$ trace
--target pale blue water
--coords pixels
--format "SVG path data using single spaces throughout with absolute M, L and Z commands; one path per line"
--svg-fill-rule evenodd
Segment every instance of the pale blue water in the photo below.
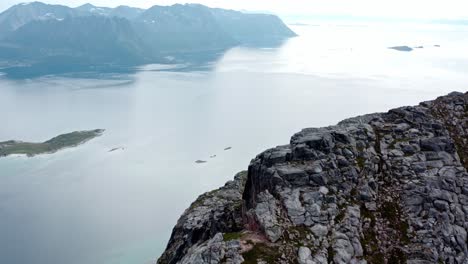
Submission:
M 32 158 L 12 157 L 0 159 L 0 263 L 72 264 L 147 263 L 161 255 L 177 218 L 200 193 L 220 186 L 237 172 L 246 169 L 251 158 L 266 148 L 288 143 L 290 136 L 304 127 L 332 125 L 344 118 L 371 112 L 384 111 L 396 106 L 414 104 L 455 90 L 466 91 L 468 86 L 468 33 L 465 28 L 431 27 L 383 27 L 323 25 L 293 28 L 301 35 L 274 49 L 233 48 L 205 71 L 156 71 L 160 66 L 147 66 L 135 74 L 93 79 L 82 79 L 53 76 L 30 80 L 14 81 L 0 78 L 0 141 L 12 139 L 41 141 L 62 133 L 86 129 L 105 128 L 105 135 L 77 148 Z M 426 46 L 409 54 L 386 49 L 394 45 Z M 114 147 L 125 147 L 123 151 L 107 152 Z M 194 164 L 197 159 L 209 160 L 206 164 Z M 234 149 L 224 151 L 229 145 Z

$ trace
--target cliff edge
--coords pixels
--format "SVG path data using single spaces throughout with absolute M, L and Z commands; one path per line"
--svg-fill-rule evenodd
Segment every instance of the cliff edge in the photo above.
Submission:
M 157 264 L 197 263 L 298 263 L 302 264 L 325 263 L 468 263 L 467 235 L 468 219 L 468 93 L 452 93 L 446 96 L 411 107 L 396 108 L 386 113 L 368 115 L 344 120 L 335 126 L 305 129 L 293 136 L 289 145 L 281 146 L 265 151 L 252 160 L 247 172 L 240 173 L 222 188 L 203 195 L 183 214 L 174 229 L 167 248 Z

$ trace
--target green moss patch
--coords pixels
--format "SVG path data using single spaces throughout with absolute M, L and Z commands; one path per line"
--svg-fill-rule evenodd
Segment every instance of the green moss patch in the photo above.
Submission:
M 365 163 L 366 159 L 364 157 L 360 156 L 359 155 L 356 159 L 357 164 L 361 171 L 362 170 L 365 168 Z
M 409 244 L 410 240 L 408 236 L 408 230 L 409 226 L 407 222 L 402 220 L 401 219 L 402 214 L 400 206 L 397 201 L 387 201 L 382 204 L 380 209 L 381 217 L 389 221 L 389 226 L 398 232 L 400 240 L 404 245 Z
M 293 245 L 297 247 L 305 246 L 305 242 L 308 240 L 307 237 L 311 232 L 311 231 L 308 227 L 304 226 L 293 226 L 288 228 L 286 232 L 287 232 L 284 236 L 285 240 L 288 244 Z
M 369 264 L 377 264 L 384 263 L 384 255 L 379 251 L 377 235 L 375 231 L 375 226 L 376 222 L 375 215 L 370 211 L 363 205 L 361 207 L 361 217 L 365 219 L 366 218 L 371 219 L 370 227 L 363 231 L 363 238 L 361 239 L 361 243 L 364 251 L 364 255 L 366 259 Z
M 257 264 L 258 260 L 262 260 L 268 263 L 277 263 L 279 258 L 281 257 L 281 253 L 279 251 L 277 247 L 271 247 L 265 244 L 255 244 L 252 249 L 242 254 L 242 255 L 244 259 L 244 264 Z
M 224 241 L 229 241 L 239 239 L 242 237 L 242 233 L 240 232 L 235 232 L 231 233 L 227 233 L 223 234 L 223 237 Z

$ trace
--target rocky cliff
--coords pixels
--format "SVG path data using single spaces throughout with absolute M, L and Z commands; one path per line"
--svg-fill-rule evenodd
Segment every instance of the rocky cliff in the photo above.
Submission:
M 345 120 L 334 126 L 322 128 L 308 128 L 294 135 L 289 144 L 270 149 L 257 156 L 251 163 L 247 173 L 240 173 L 224 187 L 201 196 L 182 216 L 174 229 L 167 248 L 157 263 L 301 263 L 468 263 L 467 235 L 468 221 L 468 144 L 468 93 L 453 93 L 416 106 L 394 109 L 386 113 L 368 115 Z

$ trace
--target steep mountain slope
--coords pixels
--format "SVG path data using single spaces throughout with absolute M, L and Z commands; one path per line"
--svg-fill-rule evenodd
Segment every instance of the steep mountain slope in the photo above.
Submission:
M 114 16 L 126 18 L 130 20 L 132 20 L 136 18 L 142 14 L 145 10 L 138 8 L 131 7 L 127 6 L 119 6 L 115 8 L 111 10 L 112 11 L 108 14 L 111 16 Z
M 25 3 L 16 5 L 12 7 L 0 14 L 0 39 L 2 38 L 1 36 L 16 30 L 32 21 L 55 20 L 61 20 L 68 18 L 82 16 L 95 16 L 122 17 L 131 20 L 141 15 L 145 11 L 142 9 L 125 6 L 119 6 L 115 8 L 99 7 L 90 4 L 86 4 L 75 8 L 71 8 L 63 5 L 53 5 L 40 2 L 32 2 L 30 3 Z
M 292 137 L 290 144 L 265 151 L 252 160 L 247 174 L 241 174 L 224 187 L 200 196 L 182 216 L 173 231 L 167 248 L 157 263 L 298 263 L 302 264 L 321 263 L 468 263 L 467 239 L 468 217 L 468 176 L 466 164 L 468 124 L 468 93 L 454 93 L 413 107 L 403 107 L 384 113 L 351 118 L 331 127 L 305 129 Z
M 57 5 L 50 5 L 39 2 L 33 2 L 29 3 L 19 4 L 12 7 L 0 14 L 0 39 L 2 35 L 15 30 L 28 23 L 32 21 L 39 20 L 61 20 L 68 17 L 73 17 L 79 15 L 78 11 L 65 6 Z
M 91 15 L 98 15 L 109 16 L 110 12 L 112 12 L 113 9 L 112 8 L 104 7 L 98 7 L 88 3 L 86 4 L 85 4 L 75 8 L 75 10 L 77 10 L 83 13 L 84 14 L 85 13 Z
M 250 14 L 237 11 L 220 9 L 211 9 L 210 11 L 223 30 L 229 34 L 240 43 L 251 45 L 266 45 L 277 42 L 283 41 L 285 37 L 293 37 L 297 35 L 290 29 L 275 15 L 263 14 Z
M 144 11 L 143 9 L 135 8 L 127 6 L 119 6 L 115 8 L 102 7 L 98 7 L 88 3 L 81 6 L 75 8 L 75 10 L 77 10 L 83 15 L 99 15 L 112 17 L 114 17 L 112 16 L 125 18 L 131 20 L 136 18 L 141 15 Z
M 222 29 L 208 9 L 198 5 L 183 5 L 177 4 L 172 6 L 155 6 L 149 9 L 136 19 L 139 23 L 137 27 L 141 29 L 142 35 L 146 36 L 146 41 L 156 50 L 162 52 L 172 52 L 176 51 L 180 52 L 208 50 L 224 49 L 235 45 L 240 44 Z
M 124 18 L 96 16 L 91 16 L 87 17 L 77 17 L 67 18 L 61 21 L 55 20 L 51 20 L 37 21 L 33 23 L 29 23 L 7 36 L 5 41 L 9 43 L 14 43 L 21 52 L 23 59 L 34 60 L 39 60 L 44 58 L 61 56 L 78 58 L 82 58 L 90 62 L 110 62 L 127 64 L 140 63 L 144 61 L 143 59 L 145 51 L 143 44 L 139 37 L 135 32 L 130 22 Z

